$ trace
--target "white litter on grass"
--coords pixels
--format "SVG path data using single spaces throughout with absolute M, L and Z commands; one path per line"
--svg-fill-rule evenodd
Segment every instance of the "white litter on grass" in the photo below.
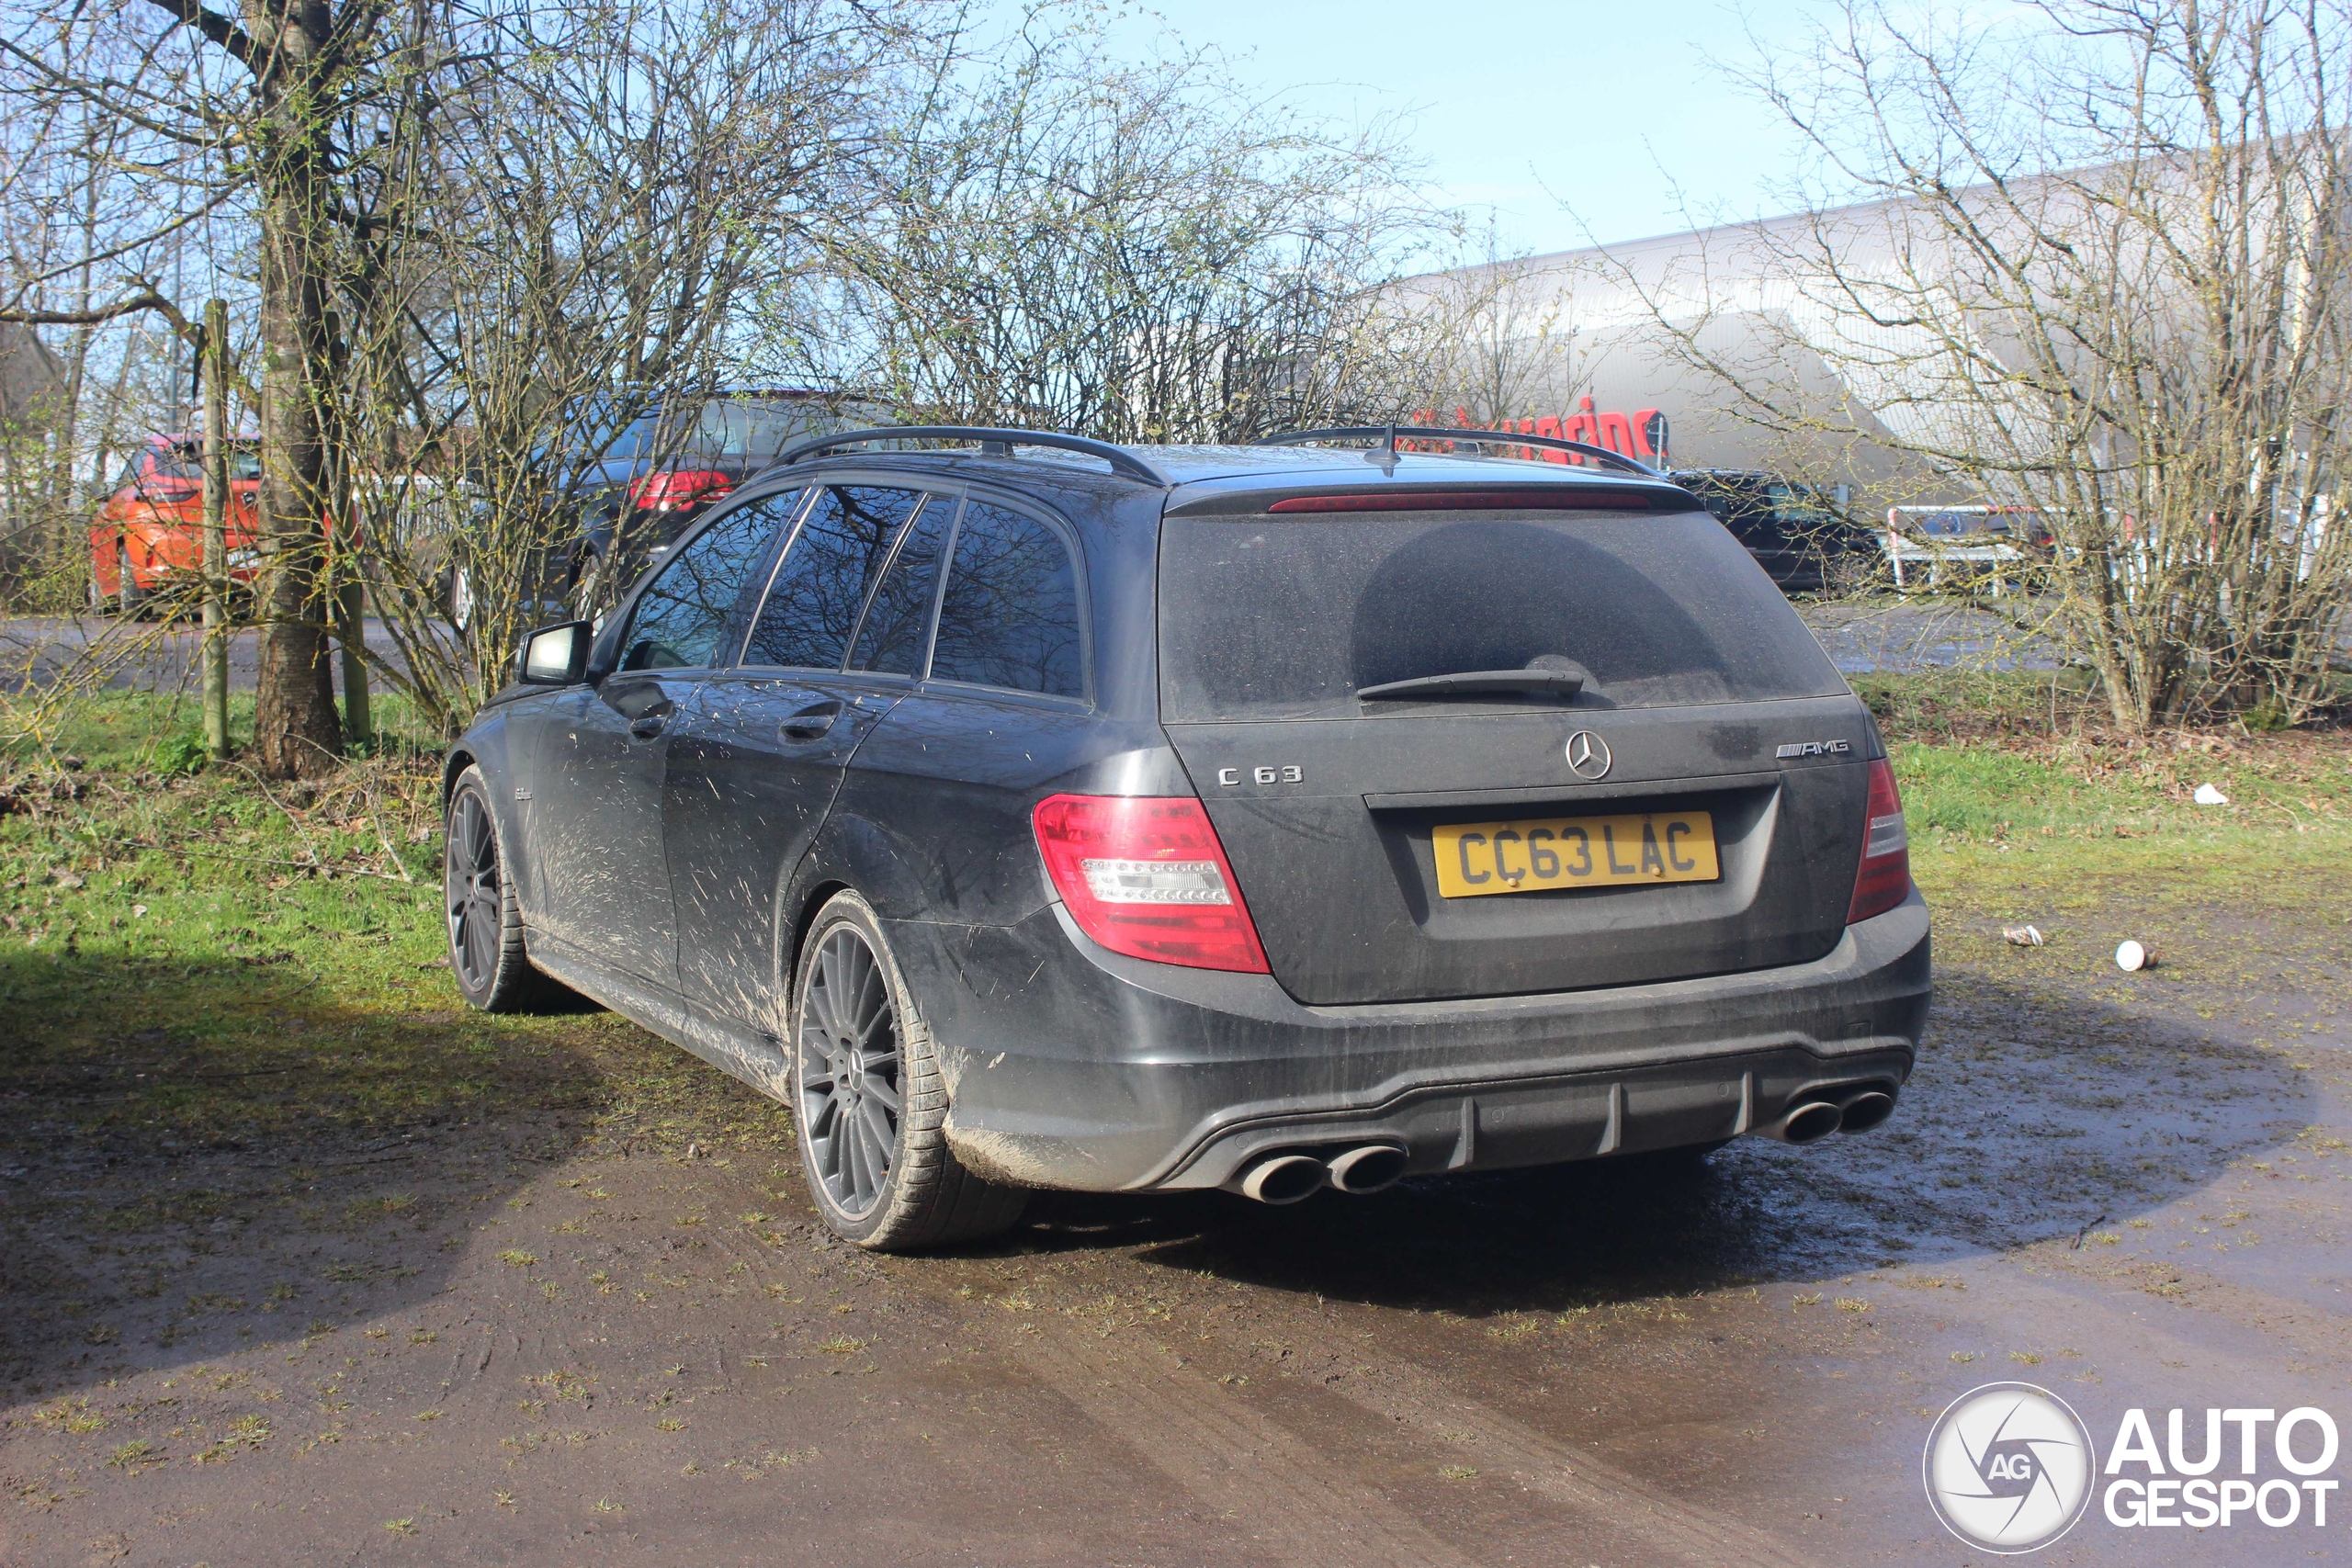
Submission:
M 2045 939 L 2036 926 L 2029 925 L 2003 928 L 2002 935 L 2009 944 L 2021 947 L 2041 947 L 2045 945 Z
M 2155 966 L 2156 955 L 2153 950 L 2137 940 L 2126 940 L 2120 944 L 2115 953 L 2115 961 L 2119 968 L 2126 972 L 2135 972 Z
M 2211 783 L 2198 785 L 2192 796 L 2195 803 L 2203 806 L 2227 806 L 2231 798 Z

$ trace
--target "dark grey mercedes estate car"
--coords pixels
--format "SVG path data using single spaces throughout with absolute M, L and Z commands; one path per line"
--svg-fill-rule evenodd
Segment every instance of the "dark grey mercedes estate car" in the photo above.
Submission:
M 1909 1072 L 1929 998 L 1929 916 L 1910 880 L 1902 807 L 1872 720 L 1765 572 L 1690 493 L 1608 452 L 1576 466 L 1436 452 L 1448 432 L 1320 431 L 1250 447 L 1116 447 L 1039 432 L 893 429 L 804 442 L 713 510 L 603 623 L 541 629 L 447 761 L 447 904 L 455 976 L 473 1005 L 519 1010 L 569 987 L 791 1105 L 813 1199 L 831 1228 L 865 1247 L 901 1248 L 977 1238 L 1011 1226 L 1031 1188 L 1140 1191 L 1222 1188 L 1271 1202 L 1380 1189 L 1404 1177 L 1713 1146 L 1751 1132 L 1801 1144 L 1883 1122 Z

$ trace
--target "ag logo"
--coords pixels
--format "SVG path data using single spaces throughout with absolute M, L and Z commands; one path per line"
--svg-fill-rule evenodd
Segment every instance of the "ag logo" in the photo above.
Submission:
M 2047 1391 L 2025 1383 L 1996 1382 L 1968 1392 L 1948 1407 L 1930 1431 L 1922 1462 L 1926 1491 L 1939 1518 L 1957 1538 L 1991 1553 L 2006 1555 L 2035 1551 L 2063 1537 L 2080 1518 L 2090 1498 L 2097 1460 L 2087 1429 L 2071 1408 Z
M 1589 781 L 1599 781 L 1607 775 L 1612 764 L 1612 758 L 1606 741 L 1590 730 L 1578 730 L 1569 737 L 1565 749 L 1566 761 L 1575 774 Z

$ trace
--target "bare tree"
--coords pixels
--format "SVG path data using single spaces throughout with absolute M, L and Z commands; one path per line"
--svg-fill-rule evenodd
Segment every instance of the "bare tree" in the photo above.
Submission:
M 314 772 L 337 750 L 327 648 L 341 642 L 354 724 L 361 664 L 447 731 L 503 680 L 503 657 L 534 618 L 567 613 L 566 558 L 581 535 L 582 464 L 648 408 L 734 381 L 788 381 L 889 400 L 911 415 L 1037 423 L 1125 439 L 1237 439 L 1306 421 L 1396 416 L 1430 386 L 1443 334 L 1426 316 L 1397 310 L 1390 281 L 1417 247 L 1447 232 L 1385 133 L 1342 139 L 1232 95 L 1206 54 L 1134 70 L 1105 61 L 1078 6 L 1046 5 L 1000 50 L 975 50 L 959 12 L 886 0 L 718 0 L 685 8 L 640 0 L 243 1 L 234 15 L 179 0 L 100 14 L 68 0 L 0 0 L 19 26 L 0 47 L 0 94 L 17 113 L 0 143 L 67 193 L 86 176 L 104 211 L 51 258 L 17 257 L 0 318 L 122 336 L 131 321 L 188 331 L 162 264 L 200 240 L 202 291 L 236 298 L 261 406 L 270 566 L 259 740 L 266 772 Z M 390 650 L 366 649 L 357 630 L 363 592 L 390 632 Z
M 2352 570 L 2352 536 L 2332 525 L 2345 465 L 2352 354 L 2347 354 L 2346 67 L 2352 28 L 2342 5 L 2193 0 L 2040 0 L 2030 25 L 1988 33 L 1952 17 L 1852 0 L 1839 22 L 1751 79 L 1809 145 L 1826 182 L 1803 192 L 1813 220 L 1758 224 L 1675 277 L 1640 282 L 1658 323 L 1685 360 L 1729 387 L 1746 417 L 1781 432 L 1868 439 L 1977 498 L 2036 513 L 2055 537 L 2041 577 L 2048 628 L 2100 677 L 2115 721 L 2134 728 L 2211 708 L 2255 705 L 2299 718 L 2328 691 Z M 1799 387 L 1804 366 L 1827 366 L 1841 391 L 1827 400 Z M 1739 334 L 1714 330 L 1730 315 L 1749 322 Z
M 92 53 L 96 37 L 77 17 L 12 17 L 24 24 L 0 55 L 0 86 L 9 108 L 0 147 L 0 306 L 8 306 L 6 434 L 8 529 L 5 553 L 17 589 L 53 602 L 40 584 L 81 541 L 79 511 L 126 443 L 154 425 L 168 403 L 178 344 L 169 324 L 150 312 L 162 298 L 136 282 L 125 299 L 124 279 L 164 274 L 185 241 L 177 183 L 153 172 L 152 138 L 89 96 L 49 90 L 57 67 Z M 103 51 L 104 71 L 134 89 L 151 87 L 158 65 L 136 51 Z
M 345 363 L 334 410 L 345 464 L 333 479 L 377 541 L 374 594 L 399 656 L 375 665 L 439 728 L 454 728 L 503 678 L 503 659 L 527 623 L 561 614 L 573 588 L 565 571 L 585 510 L 621 502 L 579 492 L 581 468 L 664 396 L 687 399 L 721 382 L 742 363 L 741 318 L 749 299 L 780 295 L 817 253 L 808 230 L 830 220 L 896 107 L 893 72 L 910 37 L 888 8 L 818 0 L 721 0 L 689 10 L 596 2 L 562 6 L 481 5 L 434 39 L 394 138 L 404 150 L 360 195 L 373 242 L 348 293 Z
M 741 301 L 804 263 L 808 216 L 839 201 L 911 41 L 896 0 L 722 0 L 684 9 L 638 0 L 434 0 L 418 6 L 246 0 L 232 13 L 182 0 L 98 12 L 66 0 L 16 0 L 0 46 L 0 97 L 12 110 L 0 176 L 48 183 L 31 211 L 46 248 L 17 247 L 0 319 L 89 334 L 150 320 L 191 334 L 164 264 L 198 238 L 206 288 L 238 282 L 259 368 L 266 572 L 256 742 L 265 773 L 305 773 L 331 765 L 342 740 L 333 704 L 330 645 L 341 641 L 355 722 L 364 659 L 447 728 L 479 702 L 576 516 L 563 469 L 661 394 L 711 385 L 732 361 Z M 434 578 L 457 548 L 467 553 L 484 615 L 453 637 Z M 363 579 L 394 635 L 391 659 L 363 649 L 357 622 Z
M 1407 281 L 1397 287 L 1399 307 L 1442 326 L 1437 337 L 1445 349 L 1430 363 L 1436 378 L 1425 390 L 1422 400 L 1452 423 L 1458 414 L 1476 428 L 1493 428 L 1540 409 L 1568 409 L 1591 384 L 1594 352 L 1590 336 L 1578 326 L 1576 299 L 1577 272 L 1505 253 L 1490 230 L 1476 261 Z
M 11 106 L 70 130 L 85 117 L 122 131 L 122 144 L 100 157 L 82 132 L 31 148 L 36 159 L 102 176 L 119 213 L 109 243 L 78 265 L 118 273 L 131 296 L 99 311 L 154 306 L 187 328 L 179 302 L 161 298 L 152 265 L 159 246 L 180 240 L 194 217 L 231 211 L 248 224 L 256 272 L 265 459 L 259 507 L 266 571 L 254 732 L 262 771 L 288 777 L 331 767 L 343 741 L 334 703 L 322 579 L 327 556 L 326 440 L 321 422 L 337 356 L 332 311 L 350 231 L 346 183 L 378 153 L 376 104 L 384 91 L 385 0 L 243 0 L 235 12 L 209 9 L 199 0 L 150 0 L 149 6 L 103 10 L 39 0 L 17 10 L 1 47 L 12 70 L 5 86 Z M 17 302 L 6 313 L 19 321 L 59 321 L 62 313 Z M 20 296 L 53 279 L 38 274 L 17 279 Z
M 1405 355 L 1410 324 L 1384 311 L 1382 288 L 1410 247 L 1442 231 L 1442 219 L 1416 198 L 1402 155 L 1383 130 L 1342 140 L 1231 92 L 1213 54 L 1178 52 L 1152 66 L 1121 66 L 1103 57 L 1094 38 L 1057 12 L 1039 15 L 1001 51 L 942 63 L 874 176 L 861 219 L 827 231 L 825 279 L 798 288 L 768 314 L 772 333 L 827 378 L 872 388 L 918 416 L 991 423 L 1032 423 L 1116 440 L 1238 440 L 1283 424 L 1397 409 L 1417 378 Z

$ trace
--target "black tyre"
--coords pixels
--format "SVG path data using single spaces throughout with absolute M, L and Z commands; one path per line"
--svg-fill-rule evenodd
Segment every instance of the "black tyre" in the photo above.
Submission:
M 582 551 L 572 564 L 571 592 L 572 613 L 581 619 L 594 620 L 605 607 L 604 601 L 609 590 L 607 565 L 604 555 L 592 549 Z
M 468 766 L 450 796 L 445 819 L 445 910 L 452 972 L 460 991 L 470 1005 L 489 1012 L 540 1010 L 571 999 L 569 990 L 537 969 L 527 956 L 519 906 L 505 870 L 505 861 L 485 778 L 478 767 Z
M 947 1100 L 932 1043 L 868 904 L 855 893 L 838 894 L 820 911 L 803 948 L 793 987 L 790 1040 L 797 1140 L 810 1192 L 827 1226 L 848 1241 L 875 1250 L 905 1250 L 980 1239 L 1001 1234 L 1018 1222 L 1028 1194 L 983 1181 L 958 1164 L 943 1135 Z
M 128 546 L 119 548 L 119 590 L 116 599 L 117 613 L 125 620 L 138 619 L 145 611 L 147 595 L 136 581 Z
M 457 564 L 446 569 L 443 584 L 443 605 L 446 617 L 455 630 L 463 635 L 470 631 L 477 606 L 469 574 L 463 564 Z

